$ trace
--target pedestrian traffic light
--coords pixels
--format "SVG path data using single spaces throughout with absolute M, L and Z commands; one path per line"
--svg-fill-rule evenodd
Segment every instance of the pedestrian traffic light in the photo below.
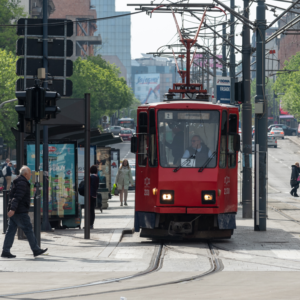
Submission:
M 37 86 L 35 87 L 26 89 L 26 91 L 16 92 L 16 96 L 18 99 L 18 105 L 15 106 L 15 109 L 19 115 L 19 120 L 18 127 L 21 132 L 25 132 L 26 125 L 26 121 L 33 121 L 38 122 L 43 119 L 56 118 L 56 114 L 60 112 L 60 108 L 56 106 L 56 101 L 60 99 L 60 94 L 54 91 L 48 91 L 41 87 Z

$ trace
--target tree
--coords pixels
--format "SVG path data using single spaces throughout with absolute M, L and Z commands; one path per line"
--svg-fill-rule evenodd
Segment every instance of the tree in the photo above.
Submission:
M 96 59 L 90 57 L 87 59 L 78 58 L 74 63 L 72 80 L 73 84 L 73 97 L 83 97 L 84 93 L 91 93 L 91 127 L 97 127 L 100 118 L 105 115 L 112 115 L 116 110 L 129 107 L 134 102 L 134 95 L 131 89 L 127 86 L 124 78 L 118 78 L 118 69 L 107 62 L 103 63 L 103 59 L 96 57 Z M 100 67 L 101 64 L 104 68 Z
M 298 52 L 293 56 L 291 57 L 290 61 L 285 61 L 283 70 L 299 70 L 295 72 L 285 72 L 282 74 L 278 75 L 274 88 L 275 92 L 279 94 L 284 94 L 280 96 L 281 100 L 282 100 L 281 105 L 283 109 L 288 111 L 290 114 L 294 115 L 297 120 L 300 120 L 300 52 Z
M 16 81 L 18 77 L 16 74 L 15 69 L 17 59 L 13 53 L 5 50 L 0 49 L 0 103 L 5 101 L 11 99 L 15 98 L 15 87 Z M 1 120 L 0 125 L 0 135 L 4 138 L 5 142 L 9 147 L 13 147 L 15 143 L 15 139 L 11 131 L 11 127 L 16 127 L 18 118 L 16 112 L 14 108 L 17 103 L 9 103 L 0 109 L 0 116 Z
M 25 17 L 26 15 L 22 6 L 20 6 L 20 0 L 0 0 L 0 25 L 12 25 L 17 24 L 17 20 L 22 17 Z M 16 48 L 16 42 L 18 38 L 16 32 L 16 28 L 12 26 L 13 27 L 0 27 L 0 48 L 11 51 L 15 54 Z

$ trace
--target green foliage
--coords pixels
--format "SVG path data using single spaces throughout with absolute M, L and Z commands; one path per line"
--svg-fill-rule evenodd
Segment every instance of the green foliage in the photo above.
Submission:
M 106 115 L 112 115 L 116 110 L 129 107 L 134 101 L 134 95 L 131 89 L 126 84 L 124 77 L 118 78 L 119 70 L 113 65 L 111 65 L 105 61 L 99 56 L 95 57 L 90 57 L 86 59 L 78 58 L 74 63 L 72 80 L 73 84 L 73 97 L 83 97 L 84 93 L 91 93 L 91 127 L 97 127 L 100 117 Z
M 17 24 L 17 20 L 22 17 L 25 17 L 26 15 L 24 12 L 23 7 L 20 6 L 20 0 L 0 0 L 0 24 L 7 25 L 12 25 Z M 15 27 L 0 27 L 0 48 L 5 49 L 14 53 L 15 53 L 16 49 L 16 42 L 18 38 Z
M 16 64 L 17 59 L 12 52 L 0 49 L 0 102 L 15 98 L 15 84 L 18 77 L 15 72 Z M 15 143 L 15 139 L 11 131 L 11 127 L 16 127 L 18 118 L 14 108 L 16 104 L 15 102 L 4 105 L 0 110 L 0 116 L 1 120 L 0 125 L 0 135 L 4 138 L 5 142 L 9 147 L 13 147 Z
M 285 94 L 279 96 L 282 100 L 281 104 L 283 109 L 287 111 L 291 114 L 294 115 L 297 120 L 300 121 L 300 52 L 297 52 L 291 59 L 290 61 L 285 61 L 285 65 L 284 70 L 299 70 L 295 72 L 285 72 L 278 76 L 275 84 L 274 89 L 277 94 Z

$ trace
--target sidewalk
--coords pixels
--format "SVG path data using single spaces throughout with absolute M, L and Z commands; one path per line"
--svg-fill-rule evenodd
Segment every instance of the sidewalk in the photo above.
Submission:
M 103 213 L 96 209 L 96 218 L 94 226 L 95 230 L 91 230 L 90 240 L 84 240 L 84 229 L 74 229 L 56 230 L 53 232 L 41 232 L 41 248 L 48 248 L 47 254 L 38 258 L 34 258 L 27 240 L 18 240 L 17 235 L 11 252 L 17 256 L 15 260 L 0 259 L 0 272 L 91 272 L 114 271 L 116 265 L 114 261 L 109 258 L 118 244 L 122 237 L 124 230 L 132 230 L 133 226 L 134 204 L 134 194 L 129 194 L 128 207 L 120 207 L 118 197 L 113 197 L 109 202 L 109 209 L 103 210 Z M 127 264 L 122 266 L 118 261 L 118 270 L 122 270 L 127 271 Z M 0 199 L 0 205 L 1 227 L 2 225 L 2 196 Z M 1 249 L 3 244 L 4 234 L 0 234 L 0 239 Z M 84 218 L 80 226 L 84 227 Z
M 294 143 L 295 144 L 300 146 L 300 137 L 294 136 L 285 136 L 285 139 L 287 139 Z

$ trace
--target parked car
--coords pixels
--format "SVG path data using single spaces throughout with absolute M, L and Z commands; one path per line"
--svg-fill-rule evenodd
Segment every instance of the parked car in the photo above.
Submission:
M 124 129 L 126 130 L 121 130 L 119 136 L 122 137 L 123 140 L 130 140 L 133 135 L 132 131 L 129 129 Z
M 254 138 L 255 134 L 255 126 L 252 126 L 252 138 Z
M 284 133 L 283 129 L 279 127 L 280 128 L 277 128 L 273 127 L 269 133 L 269 134 L 267 135 L 272 136 L 278 139 L 284 139 Z
M 112 126 L 111 125 L 110 130 L 109 132 L 113 133 L 115 135 L 119 135 L 122 129 L 122 127 L 120 126 Z
M 272 128 L 282 128 L 284 132 L 285 135 L 290 136 L 296 136 L 297 134 L 297 129 L 295 129 L 283 124 L 273 124 L 268 127 L 268 132 L 270 132 Z
M 272 147 L 277 148 L 277 139 L 273 136 L 268 135 L 268 147 Z

